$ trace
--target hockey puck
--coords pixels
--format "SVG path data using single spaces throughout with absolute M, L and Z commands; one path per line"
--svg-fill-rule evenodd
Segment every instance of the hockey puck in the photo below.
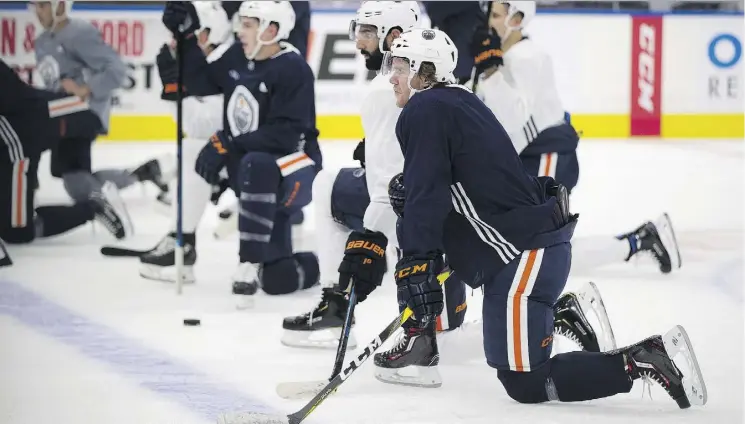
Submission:
M 184 318 L 183 323 L 185 326 L 197 326 L 201 325 L 201 321 L 198 319 L 185 319 Z

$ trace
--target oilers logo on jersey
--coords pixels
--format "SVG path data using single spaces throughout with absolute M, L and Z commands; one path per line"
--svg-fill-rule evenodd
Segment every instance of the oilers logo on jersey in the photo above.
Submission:
M 234 90 L 228 102 L 226 114 L 231 133 L 233 137 L 255 131 L 258 127 L 259 123 L 259 103 L 249 89 L 242 85 L 238 85 Z
M 47 55 L 37 64 L 37 71 L 38 71 L 45 88 L 49 90 L 56 90 L 60 77 L 60 69 L 59 62 L 51 55 Z

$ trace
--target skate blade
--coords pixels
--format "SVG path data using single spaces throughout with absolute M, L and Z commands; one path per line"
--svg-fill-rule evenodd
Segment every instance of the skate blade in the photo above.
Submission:
M 667 250 L 670 257 L 672 269 L 679 269 L 682 265 L 682 261 L 678 243 L 673 228 L 672 223 L 668 214 L 665 213 L 654 223 L 657 228 L 658 233 L 666 250 Z
M 341 334 L 341 328 L 327 328 L 327 329 L 312 331 L 301 331 L 285 330 L 281 339 L 281 343 L 285 346 L 299 348 L 322 349 L 337 350 Z M 350 330 L 347 346 L 348 351 L 357 347 L 356 340 Z
M 680 354 L 686 365 L 683 369 L 683 384 L 686 395 L 691 405 L 704 406 L 707 401 L 707 392 L 702 373 L 691 343 L 686 331 L 682 326 L 678 325 L 667 332 L 663 337 L 664 346 L 669 357 L 675 362 L 676 357 Z M 680 368 L 679 361 L 675 363 Z
M 597 331 L 598 341 L 602 352 L 605 352 L 617 349 L 616 341 L 603 300 L 597 287 L 593 282 L 587 282 L 580 290 L 575 293 L 581 304 L 582 309 L 586 312 L 591 311 L 600 329 L 599 334 Z
M 124 231 L 124 236 L 122 239 L 132 236 L 134 233 L 134 227 L 125 204 L 119 195 L 119 191 L 115 184 L 110 181 L 106 181 L 102 186 L 101 191 L 104 197 L 111 205 L 121 220 Z
M 139 272 L 141 277 L 150 280 L 171 283 L 176 283 L 176 271 L 175 267 L 161 267 L 145 264 L 141 264 Z M 183 270 L 182 283 L 185 284 L 191 284 L 195 283 L 195 279 L 192 266 L 184 266 Z
M 329 382 L 327 379 L 322 381 L 289 382 L 282 382 L 277 385 L 275 390 L 278 396 L 284 399 L 290 399 L 295 400 L 300 399 L 311 398 L 315 396 L 323 390 Z
M 290 422 L 287 416 L 268 414 L 256 412 L 237 412 L 235 413 L 229 413 L 218 415 L 217 424 L 289 424 Z
M 411 366 L 396 369 L 390 368 L 382 368 L 376 365 L 375 370 L 375 378 L 382 382 L 392 384 L 416 387 L 429 388 L 437 388 L 441 387 L 442 383 L 441 377 L 436 366 L 427 367 L 417 366 Z

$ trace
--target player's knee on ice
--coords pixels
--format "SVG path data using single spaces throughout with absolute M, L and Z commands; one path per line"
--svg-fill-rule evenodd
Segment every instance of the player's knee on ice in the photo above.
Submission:
M 293 257 L 281 259 L 270 264 L 264 264 L 261 274 L 261 285 L 264 292 L 270 295 L 280 295 L 287 294 L 312 287 L 318 282 L 319 276 L 319 267 L 317 257 L 311 252 L 300 252 L 293 255 Z

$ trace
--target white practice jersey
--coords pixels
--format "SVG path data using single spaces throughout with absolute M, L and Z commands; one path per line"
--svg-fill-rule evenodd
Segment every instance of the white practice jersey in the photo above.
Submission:
M 390 204 L 388 193 L 388 184 L 395 175 L 403 171 L 404 158 L 395 133 L 395 129 L 401 109 L 396 106 L 392 85 L 388 82 L 388 78 L 378 74 L 369 85 L 369 90 L 364 100 L 361 110 L 361 118 L 365 139 L 365 151 L 366 177 L 370 199 L 370 203 L 365 213 L 363 224 L 366 229 L 383 232 L 389 240 L 389 246 L 397 246 L 396 225 L 397 218 Z
M 215 94 L 215 95 L 196 97 L 198 96 L 189 96 L 184 99 L 183 104 L 183 125 L 186 136 L 192 139 L 198 139 L 206 142 L 216 132 L 222 129 L 223 121 L 223 94 Z M 207 62 L 209 63 L 220 58 L 225 51 L 233 44 L 232 38 L 219 46 L 206 57 Z M 175 118 L 175 103 L 174 105 L 174 120 Z
M 504 65 L 488 78 L 483 79 L 478 85 L 477 93 L 492 111 L 508 133 L 518 153 L 522 152 L 544 130 L 564 123 L 564 108 L 559 98 L 551 57 L 530 39 L 525 39 L 515 44 L 503 55 Z

